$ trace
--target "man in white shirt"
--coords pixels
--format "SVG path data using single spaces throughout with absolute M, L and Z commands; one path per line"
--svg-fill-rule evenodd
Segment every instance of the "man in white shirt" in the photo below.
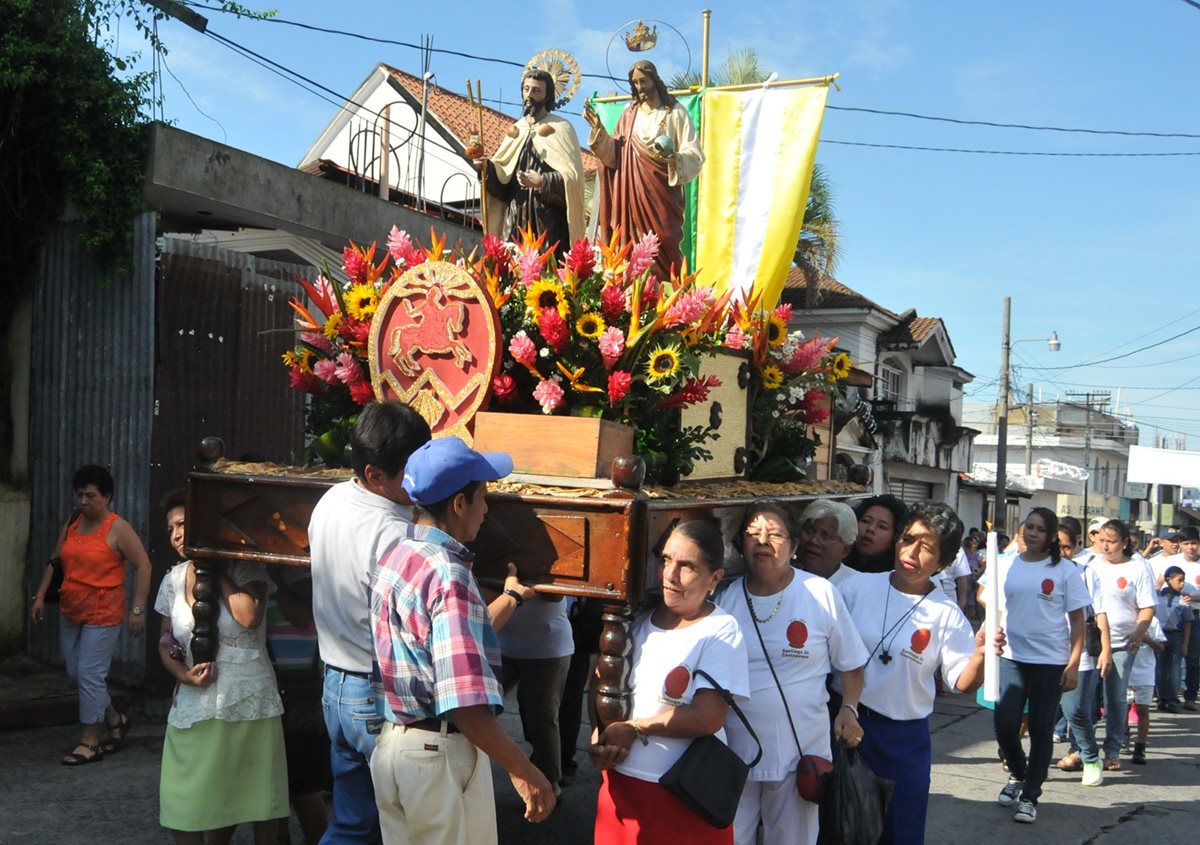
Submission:
M 843 502 L 819 499 L 810 504 L 801 515 L 799 532 L 797 538 L 796 565 L 805 571 L 823 578 L 835 586 L 860 573 L 842 562 L 857 540 L 858 522 L 853 510 Z
M 377 709 L 371 681 L 374 647 L 369 617 L 368 576 L 382 555 L 410 534 L 412 519 L 411 503 L 401 484 L 408 456 L 431 437 L 429 425 L 414 410 L 398 402 L 368 404 L 360 413 L 351 435 L 355 477 L 330 488 L 312 512 L 309 530 L 314 615 L 321 659 L 326 665 L 322 706 L 330 740 L 333 781 L 333 815 L 321 845 L 381 842 L 378 814 L 369 763 L 383 720 Z

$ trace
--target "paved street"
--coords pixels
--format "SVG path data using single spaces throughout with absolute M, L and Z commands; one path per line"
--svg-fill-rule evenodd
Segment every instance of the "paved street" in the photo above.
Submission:
M 1077 775 L 1067 775 L 1052 769 L 1035 826 L 1022 826 L 1011 821 L 1011 812 L 993 803 L 1005 776 L 997 761 L 989 714 L 964 698 L 939 698 L 934 724 L 935 764 L 927 840 L 931 842 L 984 844 L 1026 841 L 1032 843 L 1168 843 L 1193 838 L 1200 824 L 1200 750 L 1196 746 L 1200 714 L 1154 715 L 1148 765 L 1108 776 L 1100 789 L 1079 787 Z M 123 750 L 101 763 L 76 770 L 61 767 L 56 759 L 76 739 L 73 726 L 0 732 L 0 845 L 55 843 L 63 845 L 97 845 L 101 843 L 165 843 L 172 840 L 157 824 L 157 789 L 163 725 L 140 720 Z M 597 776 L 581 755 L 580 780 L 566 790 L 563 807 L 543 826 L 527 825 L 519 817 L 518 802 L 503 773 L 495 772 L 502 843 L 590 843 Z M 520 733 L 516 716 L 503 716 L 508 730 Z M 251 843 L 250 830 L 239 830 L 235 843 Z M 293 842 L 301 841 L 293 823 Z

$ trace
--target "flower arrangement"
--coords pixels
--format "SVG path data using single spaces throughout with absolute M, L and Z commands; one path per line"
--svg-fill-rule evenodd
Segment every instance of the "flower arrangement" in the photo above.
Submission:
M 733 322 L 725 338 L 725 346 L 750 351 L 755 377 L 752 383 L 751 412 L 750 477 L 757 480 L 781 482 L 804 479 L 803 466 L 813 455 L 820 440 L 811 428 L 829 419 L 831 395 L 850 373 L 851 362 L 847 353 L 833 353 L 837 339 L 813 338 L 805 339 L 800 331 L 788 332 L 792 309 L 790 304 L 782 304 L 770 312 L 739 304 L 733 310 Z

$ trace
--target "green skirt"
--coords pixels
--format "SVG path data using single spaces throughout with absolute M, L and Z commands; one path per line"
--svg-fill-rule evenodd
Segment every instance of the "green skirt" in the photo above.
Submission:
M 284 744 L 280 716 L 265 719 L 236 722 L 206 720 L 185 729 L 168 726 L 164 743 L 160 784 L 160 824 L 169 829 L 181 831 L 209 831 L 248 822 L 285 818 L 289 815 Z

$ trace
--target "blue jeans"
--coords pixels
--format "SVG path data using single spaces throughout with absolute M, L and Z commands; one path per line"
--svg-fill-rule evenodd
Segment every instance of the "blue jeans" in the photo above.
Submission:
M 1070 727 L 1070 751 L 1079 753 L 1084 762 L 1092 763 L 1099 760 L 1099 749 L 1095 732 L 1095 724 L 1092 714 L 1100 672 L 1096 669 L 1079 671 L 1078 684 L 1074 690 L 1062 693 L 1061 700 L 1062 709 Z
M 64 659 L 66 672 L 69 678 L 77 687 L 79 696 L 79 721 L 85 725 L 97 725 L 104 721 L 106 711 L 111 702 L 107 688 L 107 680 L 112 658 L 118 642 L 121 626 L 76 625 L 60 615 L 60 650 Z
M 1160 705 L 1171 703 L 1177 704 L 1179 699 L 1179 667 L 1183 632 L 1179 630 L 1165 632 L 1166 639 L 1164 650 L 1156 657 L 1156 683 L 1158 700 Z
M 1192 622 L 1187 655 L 1184 659 L 1185 667 L 1185 701 L 1196 703 L 1198 691 L 1200 691 L 1200 618 Z
M 1136 655 L 1122 648 L 1113 652 L 1113 668 L 1103 680 L 1105 700 L 1105 715 L 1106 735 L 1103 747 L 1104 758 L 1118 758 L 1126 735 L 1127 697 L 1128 678 Z
M 321 841 L 321 845 L 341 845 L 345 843 L 381 843 L 379 819 L 369 765 L 370 759 L 383 723 L 369 679 L 326 666 L 324 680 L 323 711 L 330 742 L 331 767 L 333 778 L 333 816 Z
M 1061 680 L 1065 665 L 1023 663 L 1001 657 L 999 677 L 1000 690 L 994 713 L 994 727 L 997 741 L 1008 765 L 1011 777 L 1024 782 L 1021 798 L 1037 803 L 1053 752 L 1053 728 L 1061 694 Z M 1027 758 L 1019 736 L 1020 725 L 1028 702 L 1028 732 L 1030 740 L 1030 752 Z

